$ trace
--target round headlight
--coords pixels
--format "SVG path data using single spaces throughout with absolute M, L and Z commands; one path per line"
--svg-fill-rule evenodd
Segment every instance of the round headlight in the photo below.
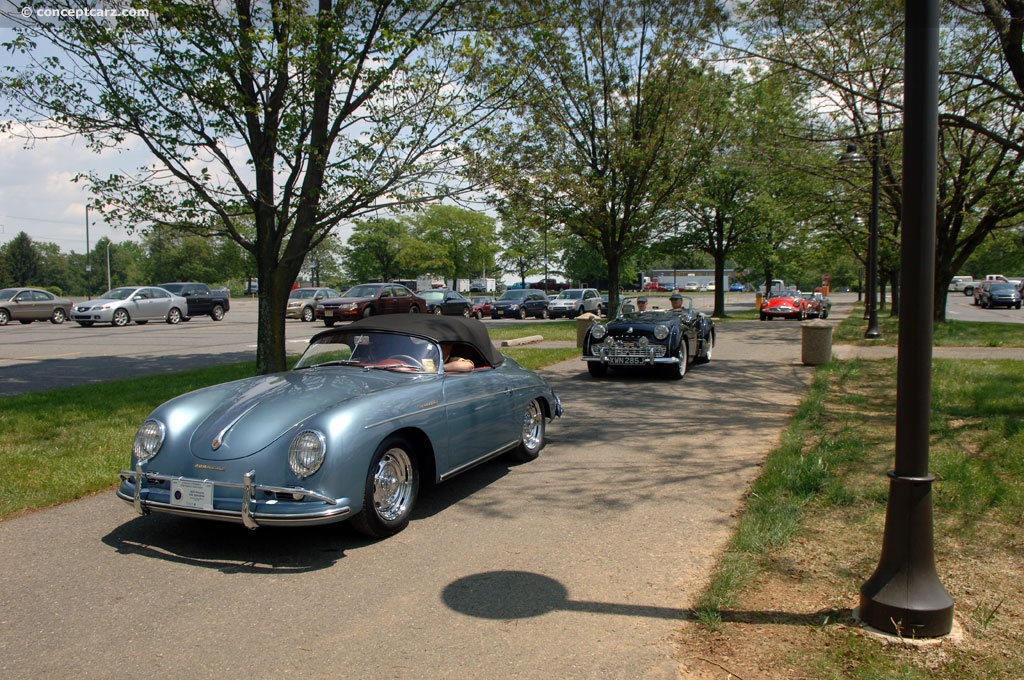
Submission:
M 322 464 L 326 453 L 326 439 L 321 433 L 306 429 L 295 436 L 289 449 L 288 459 L 290 467 L 294 474 L 301 479 L 309 476 L 316 472 Z
M 156 420 L 148 419 L 139 427 L 133 442 L 133 454 L 138 462 L 142 462 L 147 461 L 157 454 L 164 440 L 166 430 L 164 424 Z
M 592 340 L 599 341 L 605 337 L 607 333 L 607 329 L 604 325 L 598 324 L 591 327 L 591 336 Z
M 669 335 L 669 328 L 665 325 L 662 324 L 655 327 L 653 333 L 654 337 L 658 340 L 662 340 L 666 339 Z

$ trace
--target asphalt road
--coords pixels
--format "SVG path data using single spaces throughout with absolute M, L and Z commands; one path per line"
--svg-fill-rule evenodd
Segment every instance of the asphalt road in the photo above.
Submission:
M 238 526 L 163 516 L 139 517 L 109 492 L 0 524 L 0 678 L 27 678 L 56 674 L 81 677 L 154 676 L 177 678 L 256 676 L 395 678 L 570 678 L 677 677 L 672 634 L 689 610 L 732 532 L 743 495 L 807 385 L 813 369 L 800 365 L 800 324 L 751 322 L 722 323 L 713 361 L 676 382 L 631 376 L 592 380 L 581 361 L 567 361 L 542 371 L 561 395 L 567 414 L 550 426 L 548 444 L 538 460 L 521 466 L 493 460 L 435 489 L 423 498 L 407 531 L 385 541 L 369 542 L 342 526 L 248 531 Z M 221 346 L 193 344 L 196 353 L 252 352 L 231 325 L 195 320 L 188 326 L 144 329 L 152 350 L 204 335 L 208 325 L 224 336 Z M 122 342 L 137 329 L 80 329 Z M 38 366 L 48 363 L 41 356 L 82 350 L 67 342 L 39 350 Z

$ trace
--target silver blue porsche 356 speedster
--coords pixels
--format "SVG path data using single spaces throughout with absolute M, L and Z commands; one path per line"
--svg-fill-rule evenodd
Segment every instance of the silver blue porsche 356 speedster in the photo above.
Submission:
M 369 318 L 316 335 L 291 371 L 230 382 L 184 394 L 156 408 L 141 425 L 132 444 L 131 469 L 122 470 L 117 495 L 144 514 L 153 511 L 242 523 L 250 528 L 268 525 L 308 525 L 349 520 L 358 531 L 376 537 L 386 537 L 406 528 L 423 479 L 440 482 L 502 453 L 524 462 L 536 458 L 545 443 L 545 424 L 562 413 L 560 401 L 546 381 L 495 350 L 483 325 L 474 318 L 394 315 Z

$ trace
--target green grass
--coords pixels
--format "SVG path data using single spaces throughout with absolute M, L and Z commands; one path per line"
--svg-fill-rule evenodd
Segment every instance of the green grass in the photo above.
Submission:
M 1011 360 L 936 360 L 933 366 L 930 469 L 936 476 L 932 495 L 935 512 L 936 559 L 942 581 L 954 599 L 957 618 L 967 629 L 967 642 L 937 657 L 880 645 L 841 625 L 795 633 L 777 649 L 783 654 L 798 654 L 802 667 L 814 677 L 904 678 L 1024 677 L 1024 656 L 1017 652 L 1004 654 L 999 650 L 1016 649 L 1016 618 L 1006 610 L 1019 606 L 1021 581 L 1018 569 L 1024 511 L 1024 407 L 1024 362 Z M 794 583 L 813 578 L 845 602 L 856 603 L 856 586 L 869 576 L 878 556 L 878 542 L 886 510 L 888 483 L 884 471 L 892 467 L 896 400 L 896 360 L 833 362 L 818 368 L 805 398 L 784 432 L 782 442 L 766 459 L 762 473 L 753 485 L 735 535 L 693 610 L 699 622 L 729 647 L 727 635 L 748 636 L 741 623 L 724 630 L 723 611 L 750 609 L 746 599 L 764 583 Z M 795 577 L 791 570 L 797 563 L 814 573 Z M 761 642 L 765 649 L 776 649 L 770 638 Z M 801 646 L 795 653 L 790 645 L 795 637 Z
M 1024 347 L 1024 328 L 1020 324 L 993 322 L 975 322 L 948 320 L 943 323 L 935 324 L 933 328 L 933 346 L 944 347 L 972 346 L 977 347 Z M 869 341 L 863 337 L 868 323 L 862 317 L 862 307 L 856 306 L 852 314 L 841 322 L 834 330 L 833 340 L 835 344 L 871 345 L 897 346 L 898 342 L 898 318 L 890 316 L 887 310 L 878 315 L 878 325 L 883 337 Z
M 519 323 L 497 323 L 488 327 L 488 332 L 493 341 L 509 340 L 534 335 L 542 335 L 545 340 L 556 341 L 562 340 L 576 342 L 576 320 L 567 320 L 565 321 L 531 322 Z
M 531 370 L 536 370 L 563 361 L 580 357 L 582 351 L 577 348 L 540 348 L 517 347 L 513 348 L 501 348 L 501 353 L 512 358 L 524 367 Z
M 134 433 L 148 413 L 162 402 L 187 391 L 253 375 L 255 368 L 253 362 L 220 367 L 61 389 L 0 399 L 0 465 L 0 519 L 24 510 L 40 508 L 72 500 L 111 487 L 118 470 L 127 465 Z

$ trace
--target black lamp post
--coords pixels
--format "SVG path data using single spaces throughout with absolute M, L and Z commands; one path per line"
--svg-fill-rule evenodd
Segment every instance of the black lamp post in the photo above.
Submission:
M 89 227 L 89 207 L 88 203 L 85 207 L 85 214 L 86 254 L 86 265 L 85 269 L 86 275 L 86 287 L 87 299 L 91 299 L 91 273 L 90 250 Z
M 867 625 L 904 637 L 940 637 L 952 630 L 953 601 L 938 578 L 934 558 L 931 488 L 934 477 L 928 471 L 931 404 L 930 400 L 933 329 L 935 222 L 937 183 L 938 101 L 938 0 L 906 2 L 905 89 L 903 159 L 903 223 L 901 257 L 901 290 L 905 298 L 920 302 L 900 309 L 897 384 L 895 463 L 889 475 L 889 492 L 881 557 L 874 573 L 860 588 L 859 618 Z
M 867 290 L 865 303 L 868 326 L 864 337 L 868 339 L 877 339 L 882 335 L 878 326 L 877 309 L 878 267 L 878 228 L 880 180 L 879 163 L 881 144 L 881 134 L 879 130 L 873 140 L 870 162 L 872 166 L 872 182 L 871 209 L 869 223 L 869 235 L 866 284 Z M 844 165 L 861 163 L 867 160 L 857 149 L 855 145 L 849 144 L 845 153 L 839 158 L 839 163 Z

